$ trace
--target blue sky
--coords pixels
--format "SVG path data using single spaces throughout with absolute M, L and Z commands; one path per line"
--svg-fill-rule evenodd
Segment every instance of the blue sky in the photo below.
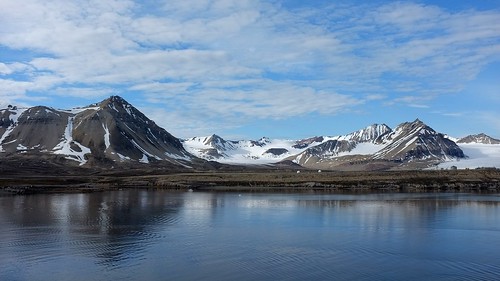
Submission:
M 244 0 L 152 0 L 138 1 L 116 0 L 26 0 L 20 1 L 0 0 L 0 105 L 47 105 L 59 108 L 68 108 L 90 104 L 114 95 L 122 96 L 178 138 L 214 134 L 229 138 L 302 138 L 317 135 L 334 135 L 348 133 L 374 123 L 385 123 L 390 126 L 419 118 L 438 131 L 455 136 L 484 132 L 498 138 L 500 133 L 500 1 L 325 1 L 274 0 L 270 1 Z

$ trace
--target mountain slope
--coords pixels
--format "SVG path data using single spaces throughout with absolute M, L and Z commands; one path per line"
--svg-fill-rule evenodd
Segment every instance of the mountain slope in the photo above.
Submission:
M 25 152 L 31 148 L 41 151 L 48 151 L 52 150 L 60 143 L 60 139 L 64 134 L 68 119 L 70 114 L 64 112 L 60 112 L 54 109 L 42 106 L 38 106 L 26 109 L 6 109 L 1 111 L 3 128 L 2 136 L 0 138 L 0 151 L 9 153 L 13 153 L 18 151 Z
M 157 125 L 134 107 L 120 97 L 113 96 L 101 102 L 87 107 L 70 110 L 61 110 L 40 106 L 20 110 L 13 107 L 0 111 L 0 151 L 5 154 L 28 153 L 26 154 L 40 153 L 64 156 L 67 160 L 73 160 L 83 165 L 90 161 L 91 163 L 114 163 L 135 162 L 148 163 L 152 161 L 165 161 L 178 165 L 186 166 L 194 157 L 186 151 L 179 140 Z

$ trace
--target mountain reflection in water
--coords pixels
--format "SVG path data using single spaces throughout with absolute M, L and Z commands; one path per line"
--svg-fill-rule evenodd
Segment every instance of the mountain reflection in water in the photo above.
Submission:
M 132 280 L 199 279 L 222 280 L 242 280 L 367 279 L 406 279 L 465 280 L 500 279 L 500 268 L 497 250 L 500 246 L 500 195 L 490 195 L 449 193 L 415 194 L 248 194 L 222 193 L 175 193 L 163 191 L 124 190 L 120 191 L 85 194 L 61 194 L 0 197 L 0 280 L 104 280 L 115 279 Z

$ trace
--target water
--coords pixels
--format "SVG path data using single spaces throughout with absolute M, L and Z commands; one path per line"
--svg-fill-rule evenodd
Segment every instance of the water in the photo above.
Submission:
M 174 193 L 162 191 L 125 190 L 104 193 L 15 196 L 0 197 L 0 280 L 311 280 L 500 280 L 500 196 L 496 194 L 485 195 L 471 194 L 379 194 L 353 195 L 197 193 Z

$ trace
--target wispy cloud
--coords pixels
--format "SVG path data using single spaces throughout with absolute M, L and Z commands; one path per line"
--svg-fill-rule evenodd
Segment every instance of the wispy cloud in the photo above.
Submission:
M 186 0 L 158 1 L 154 7 L 149 2 L 113 0 L 103 1 L 24 0 L 22 3 L 0 0 L 0 45 L 10 50 L 28 51 L 30 55 L 17 59 L 0 57 L 0 98 L 12 101 L 40 96 L 98 97 L 112 93 L 142 96 L 160 123 L 169 129 L 174 125 L 168 119 L 182 116 L 188 120 L 190 133 L 202 132 L 207 122 L 219 127 L 238 126 L 251 119 L 282 118 L 313 113 L 332 115 L 356 110 L 367 101 L 375 101 L 388 105 L 404 105 L 423 108 L 429 107 L 433 98 L 444 93 L 457 92 L 487 64 L 500 58 L 500 11 L 482 11 L 468 10 L 453 12 L 434 6 L 408 2 L 389 2 L 383 5 L 366 4 L 360 5 L 339 4 L 316 6 L 289 7 L 285 1 L 231 0 Z M 178 130 L 188 125 L 179 123 Z

